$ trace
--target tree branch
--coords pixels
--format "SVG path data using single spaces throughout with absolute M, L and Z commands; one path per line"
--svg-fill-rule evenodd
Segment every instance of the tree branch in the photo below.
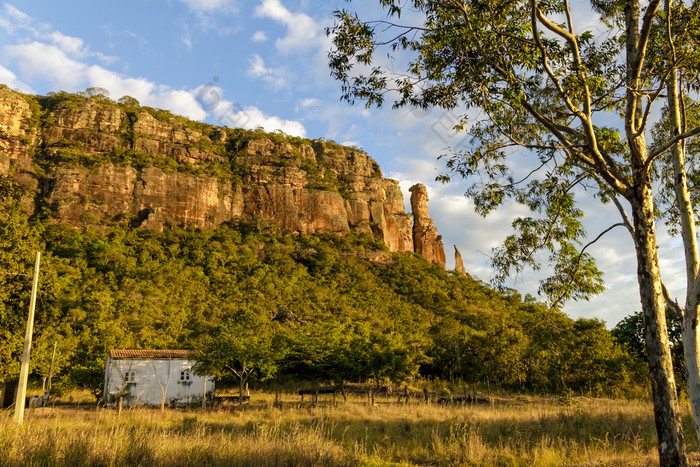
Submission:
M 642 20 L 642 24 L 639 30 L 637 38 L 635 60 L 630 63 L 632 76 L 634 77 L 634 82 L 638 82 L 646 56 L 646 52 L 653 24 L 653 20 L 657 13 L 661 3 L 661 0 L 651 0 L 648 4 Z
M 581 250 L 574 264 L 575 268 L 574 273 L 570 277 L 569 282 L 565 285 L 570 286 L 575 280 L 582 257 L 586 249 L 598 241 L 607 233 L 617 227 L 626 225 L 623 223 L 616 223 L 609 227 L 598 235 L 596 238 L 584 246 Z M 564 292 L 557 297 L 557 298 L 550 306 L 550 308 L 555 308 L 564 298 Z
M 623 207 L 615 196 L 611 196 L 612 200 L 619 212 L 623 220 L 623 224 L 627 229 L 633 239 L 634 239 L 635 229 Z
M 667 305 L 675 311 L 678 317 L 680 317 L 682 322 L 684 315 L 684 310 L 682 306 L 675 300 L 671 298 L 670 293 L 667 287 L 663 281 L 661 281 L 662 292 Z
M 672 71 L 673 67 L 670 67 L 664 74 L 660 80 L 659 79 L 660 83 L 656 90 L 650 95 L 647 95 L 647 104 L 645 108 L 640 127 L 636 133 L 635 132 L 635 137 L 640 136 L 643 131 L 646 127 L 652 109 L 652 105 L 661 94 L 665 88 L 665 84 L 668 78 Z
M 611 168 L 599 153 L 596 158 L 588 157 L 585 152 L 572 143 L 563 135 L 563 131 L 571 132 L 575 135 L 580 137 L 585 141 L 585 136 L 569 127 L 563 126 L 552 121 L 541 114 L 534 108 L 530 102 L 523 98 L 521 103 L 536 120 L 542 124 L 559 139 L 578 160 L 585 165 L 598 171 L 605 180 L 623 196 L 627 196 L 630 190 L 629 185 L 620 172 L 619 168 L 615 164 Z
M 541 53 L 543 67 L 555 86 L 566 107 L 578 118 L 585 129 L 585 134 L 579 133 L 582 140 L 586 141 L 593 158 L 589 162 L 583 159 L 589 166 L 594 167 L 603 172 L 605 177 L 621 193 L 628 192 L 629 186 L 624 180 L 623 174 L 613 159 L 602 152 L 599 148 L 591 117 L 591 94 L 584 74 L 577 42 L 573 31 L 566 31 L 547 19 L 537 5 L 535 0 L 531 0 L 531 21 L 533 37 Z M 540 39 L 537 26 L 538 20 L 547 28 L 567 41 L 571 46 L 574 63 L 580 80 L 584 88 L 584 112 L 573 104 L 549 65 L 547 58 L 547 51 Z M 563 126 L 552 121 L 552 125 L 545 125 L 552 131 L 552 126 L 558 127 L 560 135 Z M 567 4 L 568 19 L 571 26 L 570 12 Z M 547 120 L 544 116 L 540 116 L 543 122 Z
M 660 147 L 653 151 L 649 157 L 649 161 L 647 161 L 649 164 L 655 159 L 673 146 L 677 143 L 699 134 L 700 134 L 700 127 L 697 127 L 677 135 L 670 139 Z
M 571 112 L 579 118 L 583 117 L 582 112 L 572 103 L 559 80 L 549 65 L 547 50 L 541 40 L 537 25 L 539 19 L 547 28 L 552 30 L 556 33 L 569 40 L 569 34 L 564 30 L 555 25 L 551 25 L 557 29 L 551 29 L 549 26 L 551 23 L 541 12 L 535 1 L 531 0 L 531 21 L 533 38 L 540 52 L 542 59 L 542 64 L 547 74 L 552 81 L 562 99 Z

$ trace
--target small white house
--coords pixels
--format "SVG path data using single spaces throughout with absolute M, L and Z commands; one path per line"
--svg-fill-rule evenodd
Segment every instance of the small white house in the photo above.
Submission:
M 106 405 L 118 405 L 121 397 L 123 407 L 140 405 L 147 406 L 202 404 L 203 397 L 207 397 L 207 405 L 213 400 L 214 380 L 212 376 L 198 376 L 193 373 L 192 369 L 196 360 L 194 352 L 186 350 L 150 350 L 116 349 L 109 351 L 106 363 L 103 398 Z

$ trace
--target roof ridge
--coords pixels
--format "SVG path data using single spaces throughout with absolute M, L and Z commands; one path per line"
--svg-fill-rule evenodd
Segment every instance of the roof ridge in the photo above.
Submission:
M 181 349 L 113 349 L 108 352 L 109 357 L 116 358 L 187 358 L 198 352 L 193 350 Z

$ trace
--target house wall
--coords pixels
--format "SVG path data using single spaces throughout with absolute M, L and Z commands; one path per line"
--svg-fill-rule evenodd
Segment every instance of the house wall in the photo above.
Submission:
M 165 404 L 201 404 L 205 388 L 205 377 L 196 375 L 191 371 L 195 361 L 179 359 L 120 359 L 108 358 L 105 371 L 104 399 L 106 404 L 114 405 L 118 404 L 119 394 L 123 395 L 122 405 L 126 407 L 138 405 L 147 406 L 160 406 L 163 393 L 165 393 Z M 213 399 L 214 381 L 213 376 L 206 376 L 206 390 L 208 399 Z M 188 372 L 189 378 L 183 381 L 180 374 L 184 371 Z

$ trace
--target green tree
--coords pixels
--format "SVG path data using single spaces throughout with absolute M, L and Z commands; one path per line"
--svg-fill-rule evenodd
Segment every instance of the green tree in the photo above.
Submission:
M 343 350 L 348 348 L 343 344 L 347 343 L 346 325 L 335 320 L 331 319 L 323 322 L 303 323 L 299 325 L 291 325 L 285 328 L 281 335 L 283 339 L 282 346 L 286 349 L 282 366 L 284 372 L 300 380 L 311 381 L 313 393 L 313 405 L 317 403 L 318 389 L 321 382 L 334 380 L 341 381 L 347 377 L 348 366 L 344 360 Z
M 95 398 L 97 404 L 103 395 L 103 389 L 105 374 L 104 361 L 93 361 L 86 364 L 78 364 L 70 367 L 68 371 L 69 381 L 76 387 L 89 390 Z
M 631 357 L 637 358 L 643 361 L 647 361 L 643 317 L 642 312 L 636 312 L 621 320 L 611 331 L 612 335 L 619 344 L 627 349 Z M 681 317 L 677 316 L 676 312 L 673 308 L 669 308 L 666 314 L 668 333 L 669 331 L 669 342 L 671 350 L 674 370 L 680 380 L 684 381 L 685 367 L 684 352 L 684 348 L 682 340 L 682 332 Z
M 49 394 L 51 390 L 51 381 L 54 376 L 58 374 L 68 365 L 75 342 L 71 339 L 67 338 L 59 333 L 53 328 L 48 331 L 36 336 L 32 343 L 31 362 L 31 369 L 42 378 L 42 394 Z
M 249 313 L 242 313 L 236 316 L 231 316 L 213 330 L 210 338 L 202 339 L 198 349 L 201 353 L 194 368 L 195 372 L 202 375 L 209 374 L 219 378 L 228 374 L 233 375 L 238 379 L 239 387 L 239 407 L 243 402 L 243 395 L 248 381 L 252 374 L 256 374 L 262 379 L 268 379 L 274 376 L 277 370 L 277 359 L 272 347 L 274 323 Z
M 545 251 L 553 274 L 541 283 L 541 290 L 555 307 L 564 300 L 584 298 L 603 289 L 602 277 L 587 249 L 578 198 L 592 194 L 604 203 L 614 203 L 622 219 L 597 235 L 595 241 L 618 225 L 626 227 L 635 246 L 661 464 L 687 465 L 666 326 L 664 287 L 660 277 L 656 231 L 655 165 L 663 153 L 672 149 L 674 192 L 687 257 L 688 297 L 685 322 L 689 388 L 697 430 L 700 435 L 700 370 L 687 354 L 697 355 L 697 314 L 700 280 L 692 203 L 689 196 L 682 142 L 700 131 L 680 125 L 682 85 L 698 89 L 697 8 L 666 2 L 665 12 L 661 0 L 591 1 L 590 7 L 601 18 L 595 29 L 581 30 L 568 0 L 513 0 L 505 3 L 492 0 L 379 0 L 389 18 L 368 22 L 346 11 L 337 11 L 337 23 L 328 30 L 334 44 L 329 56 L 332 75 L 342 82 L 343 98 L 353 103 L 358 98 L 370 105 L 381 105 L 388 96 L 396 107 L 406 106 L 479 109 L 475 121 L 468 121 L 466 112 L 456 128 L 469 129 L 472 139 L 466 148 L 453 148 L 446 165 L 457 175 L 476 181 L 468 190 L 478 212 L 486 215 L 510 199 L 529 207 L 533 215 L 513 220 L 515 232 L 493 256 L 499 279 L 527 267 L 540 268 L 537 251 Z M 662 145 L 650 150 L 646 137 L 653 109 L 666 103 L 671 108 L 672 128 Z M 532 159 L 524 173 L 519 173 L 520 160 L 515 160 L 516 148 Z M 393 56 L 390 67 L 379 66 L 374 57 L 385 52 Z M 397 74 L 393 64 L 408 62 L 406 69 Z M 400 21 L 410 8 L 409 20 Z
M 383 383 L 388 382 L 398 384 L 417 373 L 419 360 L 423 357 L 422 353 L 416 353 L 410 348 L 402 337 L 388 329 L 383 330 L 370 327 L 366 325 L 359 325 L 354 327 L 354 331 L 343 356 L 344 366 L 349 369 L 351 374 L 362 380 L 368 380 L 374 383 L 370 391 L 371 404 L 375 403 L 375 396 Z
M 428 355 L 431 359 L 431 373 L 440 375 L 440 373 L 450 381 L 454 381 L 455 378 L 460 378 L 467 381 L 470 377 L 467 366 L 468 358 L 464 353 L 468 348 L 468 329 L 452 316 L 447 316 L 436 320 L 431 329 L 431 335 L 433 344 L 428 351 Z
M 39 229 L 30 222 L 21 205 L 16 199 L 16 187 L 4 178 L 0 176 L 0 323 L 0 383 L 18 375 L 25 332 L 36 251 L 42 250 Z M 41 311 L 38 312 L 37 321 L 41 322 Z

